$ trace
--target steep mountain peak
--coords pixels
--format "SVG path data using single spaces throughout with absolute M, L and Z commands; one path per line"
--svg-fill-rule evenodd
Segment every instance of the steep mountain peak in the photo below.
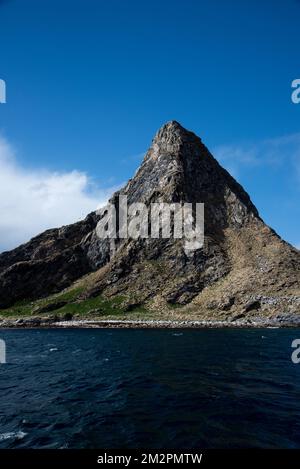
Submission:
M 164 124 L 157 132 L 153 140 L 152 144 L 153 152 L 151 155 L 152 157 L 156 155 L 158 151 L 167 153 L 178 152 L 184 143 L 185 144 L 189 143 L 196 146 L 201 145 L 201 139 L 194 134 L 183 127 L 180 123 L 175 120 L 173 120 Z M 193 156 L 193 152 L 190 152 L 189 156 Z
M 206 203 L 205 213 L 207 230 L 212 231 L 222 229 L 226 226 L 240 226 L 247 222 L 251 216 L 259 217 L 258 211 L 251 201 L 249 196 L 244 190 L 216 160 L 197 135 L 181 126 L 178 122 L 173 120 L 163 125 L 156 134 L 141 166 L 125 188 L 125 192 L 131 202 L 158 199 L 165 202 L 177 202 Z
M 174 137 L 172 138 L 177 138 L 180 140 L 189 140 L 187 139 L 201 141 L 201 139 L 195 134 L 181 125 L 178 121 L 174 120 L 171 120 L 162 125 L 158 130 L 155 136 L 154 140 L 169 138 Z
M 169 304 L 186 305 L 192 302 L 196 316 L 218 314 L 228 317 L 243 310 L 245 302 L 253 300 L 254 307 L 264 314 L 285 311 L 293 313 L 299 310 L 300 297 L 299 292 L 300 253 L 284 242 L 261 220 L 255 207 L 245 191 L 217 161 L 198 137 L 174 120 L 163 125 L 156 134 L 141 166 L 125 187 L 113 195 L 110 201 L 117 209 L 117 219 L 120 195 L 127 195 L 128 204 L 143 202 L 147 208 L 156 202 L 204 203 L 205 221 L 204 231 L 205 239 L 203 248 L 196 250 L 191 257 L 186 255 L 183 239 L 153 237 L 133 239 L 120 236 L 116 241 L 99 238 L 96 228 L 101 215 L 94 212 L 81 222 L 59 229 L 47 231 L 15 250 L 0 255 L 0 308 L 8 307 L 18 301 L 37 299 L 71 286 L 78 278 L 82 283 L 84 291 L 78 301 L 97 295 L 112 297 L 118 294 L 143 305 L 161 307 L 167 315 Z M 84 279 L 85 274 L 92 274 L 87 286 Z
M 175 120 L 171 120 L 162 125 L 155 135 L 155 139 L 159 140 L 174 137 L 180 138 L 179 139 L 186 134 L 190 132 L 182 126 L 179 122 Z

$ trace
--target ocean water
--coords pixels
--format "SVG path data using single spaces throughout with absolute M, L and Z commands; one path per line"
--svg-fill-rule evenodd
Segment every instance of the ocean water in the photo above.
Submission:
M 0 448 L 221 448 L 261 447 L 266 448 L 300 448 L 300 366 L 291 362 L 291 341 L 300 337 L 300 329 L 253 329 L 151 330 L 73 329 L 51 330 L 0 330 L 0 338 L 6 341 L 7 364 L 0 364 Z

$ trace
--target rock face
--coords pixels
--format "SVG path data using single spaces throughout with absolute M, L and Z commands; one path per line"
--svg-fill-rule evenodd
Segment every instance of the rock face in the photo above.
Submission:
M 183 310 L 197 311 L 204 317 L 217 313 L 221 316 L 230 317 L 237 313 L 247 315 L 252 314 L 298 313 L 300 304 L 300 252 L 281 240 L 272 229 L 265 225 L 246 192 L 214 158 L 196 135 L 186 130 L 178 122 L 170 121 L 159 130 L 138 171 L 122 190 L 114 194 L 110 201 L 117 207 L 120 195 L 127 196 L 129 204 L 141 201 L 149 207 L 152 202 L 201 202 L 205 204 L 205 238 L 204 247 L 191 253 L 186 252 L 183 239 L 117 239 L 113 246 L 107 239 L 99 239 L 96 232 L 96 226 L 102 214 L 91 213 L 81 222 L 58 229 L 49 230 L 14 250 L 0 255 L 0 307 L 5 308 L 21 300 L 33 300 L 60 291 L 87 274 L 93 273 L 80 295 L 79 301 L 102 294 L 108 297 L 119 295 L 126 297 L 125 305 L 130 311 L 137 305 L 146 305 L 150 308 L 163 308 L 169 305 L 184 306 Z

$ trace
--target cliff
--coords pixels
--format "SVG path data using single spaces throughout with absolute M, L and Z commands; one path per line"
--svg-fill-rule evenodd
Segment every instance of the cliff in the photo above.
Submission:
M 117 229 L 119 216 L 118 205 L 121 196 L 127 196 L 128 204 L 141 201 L 148 208 L 154 203 L 204 203 L 205 223 L 204 247 L 188 253 L 184 245 L 184 239 L 168 238 L 125 239 L 117 238 L 114 243 L 97 236 L 96 227 L 103 214 L 92 212 L 83 221 L 57 229 L 49 230 L 16 249 L 0 254 L 0 306 L 3 311 L 17 311 L 15 304 L 32 304 L 31 311 L 79 312 L 79 305 L 93 304 L 93 314 L 104 315 L 103 302 L 116 302 L 115 310 L 127 314 L 139 311 L 146 315 L 157 314 L 179 317 L 234 319 L 238 317 L 296 315 L 300 312 L 300 252 L 285 242 L 263 222 L 249 196 L 227 171 L 221 167 L 198 137 L 175 121 L 171 121 L 163 126 L 156 135 L 139 169 L 123 189 L 113 195 L 110 201 L 117 209 Z

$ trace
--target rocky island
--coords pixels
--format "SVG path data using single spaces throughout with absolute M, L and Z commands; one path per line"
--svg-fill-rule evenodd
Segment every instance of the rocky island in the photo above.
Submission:
M 174 120 L 164 125 L 157 133 L 137 172 L 124 188 L 114 194 L 109 202 L 118 207 L 119 196 L 126 195 L 129 203 L 142 202 L 148 206 L 153 202 L 176 203 L 205 203 L 205 234 L 203 248 L 194 251 L 192 255 L 187 255 L 182 239 L 168 238 L 126 239 L 116 238 L 113 251 L 109 239 L 99 239 L 96 229 L 100 216 L 98 212 L 91 213 L 82 221 L 55 229 L 50 229 L 11 251 L 0 254 L 0 310 L 1 326 L 63 326 L 67 325 L 115 327 L 179 327 L 267 325 L 300 325 L 300 252 L 282 239 L 261 219 L 249 196 L 241 186 L 217 161 L 198 137 Z

